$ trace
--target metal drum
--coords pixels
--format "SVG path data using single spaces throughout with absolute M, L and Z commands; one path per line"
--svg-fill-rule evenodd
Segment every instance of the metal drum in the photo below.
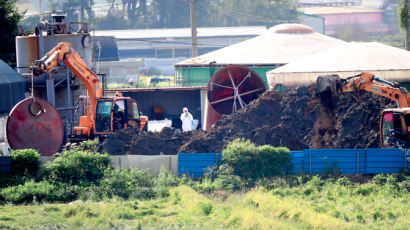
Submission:
M 7 139 L 12 149 L 23 149 L 30 148 L 38 150 L 42 156 L 51 156 L 59 150 L 63 142 L 64 130 L 63 123 L 59 114 L 55 107 L 46 101 L 39 98 L 29 98 L 19 102 L 12 110 L 9 115 L 6 126 Z

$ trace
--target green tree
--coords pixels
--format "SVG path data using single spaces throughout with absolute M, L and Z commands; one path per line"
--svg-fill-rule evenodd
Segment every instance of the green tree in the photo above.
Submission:
M 93 11 L 94 1 L 95 0 L 68 0 L 63 3 L 63 9 L 67 14 L 67 21 L 78 21 L 78 17 L 80 13 L 81 19 L 81 21 L 84 22 L 88 21 L 90 23 L 94 22 L 94 18 L 95 16 Z M 87 13 L 87 17 L 85 16 Z
M 269 0 L 200 0 L 196 1 L 197 17 L 197 23 L 198 27 L 228 26 L 252 26 L 263 25 L 268 27 L 285 22 L 297 22 L 297 11 L 292 0 L 283 0 L 279 1 Z M 171 28 L 190 27 L 190 5 L 189 0 L 153 0 L 147 5 L 148 0 L 122 0 L 122 10 L 115 10 L 115 0 L 106 0 L 110 7 L 108 11 L 108 15 L 123 21 L 121 24 L 129 26 L 126 28 Z M 109 23 L 97 23 L 97 29 L 106 29 L 105 26 L 111 26 L 113 22 Z M 105 22 L 104 18 L 99 18 L 98 21 Z M 126 29 L 122 27 L 116 27 L 119 29 Z
M 0 59 L 1 59 L 10 65 L 14 67 L 16 66 L 16 57 L 15 38 L 17 35 L 18 31 L 17 27 L 19 22 L 23 17 L 24 13 L 22 14 L 19 13 L 16 7 L 16 0 L 0 0 L 0 44 L 1 42 L 0 49 Z
M 122 0 L 123 2 L 123 9 L 127 8 L 127 15 L 129 20 L 134 21 L 138 19 L 138 17 L 145 15 L 148 12 L 146 11 L 147 1 L 145 0 Z
M 173 28 L 190 27 L 189 1 L 185 0 L 153 0 L 152 4 L 153 10 L 153 16 L 157 15 L 156 19 L 153 25 L 156 28 Z
M 410 18 L 409 9 L 408 0 L 403 0 L 401 3 L 400 10 L 399 8 L 400 26 L 404 31 L 404 35 L 405 49 L 408 50 L 409 50 L 409 40 L 408 42 L 409 36 L 409 16 Z
M 197 9 L 199 9 L 198 16 L 198 26 L 209 26 L 208 23 L 213 26 L 249 26 L 264 25 L 268 27 L 285 22 L 293 22 L 297 21 L 297 11 L 292 1 L 288 0 L 275 1 L 269 0 L 226 0 L 222 1 L 216 0 L 206 0 L 198 2 Z

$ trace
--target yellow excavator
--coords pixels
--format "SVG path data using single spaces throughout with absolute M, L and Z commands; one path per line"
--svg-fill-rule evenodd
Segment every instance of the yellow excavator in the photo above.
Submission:
M 394 147 L 409 148 L 410 138 L 410 95 L 408 91 L 397 83 L 384 80 L 374 76 L 372 73 L 366 72 L 362 72 L 362 73 L 343 79 L 336 75 L 319 76 L 316 83 L 316 93 L 321 97 L 321 101 L 326 105 L 329 105 L 331 100 L 331 95 L 335 93 L 341 93 L 367 91 L 390 99 L 396 102 L 398 108 L 391 108 L 383 110 L 380 117 L 380 147 L 385 148 Z
M 73 128 L 73 132 L 69 136 L 70 142 L 77 142 L 96 137 L 102 137 L 113 132 L 117 129 L 127 128 L 127 127 L 135 129 L 137 132 L 141 130 L 146 130 L 148 117 L 140 115 L 139 109 L 136 101 L 128 97 L 117 96 L 112 98 L 102 97 L 102 88 L 98 77 L 84 62 L 80 57 L 72 48 L 70 43 L 61 42 L 42 58 L 34 62 L 32 66 L 33 74 L 36 76 L 46 73 L 50 73 L 63 64 L 67 66 L 82 82 L 86 87 L 89 99 L 87 101 L 86 114 L 80 117 L 79 122 L 79 126 Z

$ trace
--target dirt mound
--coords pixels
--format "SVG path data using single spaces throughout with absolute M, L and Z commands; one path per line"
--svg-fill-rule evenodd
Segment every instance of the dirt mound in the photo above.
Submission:
M 165 154 L 174 154 L 184 152 L 196 153 L 205 152 L 221 152 L 230 141 L 239 138 L 249 139 L 258 145 L 269 144 L 275 146 L 285 146 L 292 150 L 298 150 L 310 148 L 363 148 L 378 147 L 378 121 L 381 110 L 388 107 L 394 107 L 391 101 L 382 97 L 366 92 L 355 94 L 350 93 L 333 96 L 333 106 L 329 107 L 322 106 L 319 99 L 314 93 L 314 86 L 291 90 L 281 93 L 270 91 L 266 92 L 259 98 L 237 113 L 222 117 L 209 131 L 199 130 L 187 133 L 167 128 L 158 133 L 144 132 L 137 134 L 131 130 L 122 130 L 108 137 L 101 147 L 101 151 L 107 152 L 111 154 L 142 154 L 146 155 Z

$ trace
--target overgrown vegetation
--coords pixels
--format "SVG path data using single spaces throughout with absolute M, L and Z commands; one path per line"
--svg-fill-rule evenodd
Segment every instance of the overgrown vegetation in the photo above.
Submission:
M 174 80 L 174 76 L 163 76 L 157 77 L 156 75 L 152 76 L 153 75 L 146 75 L 148 76 L 141 75 L 138 82 L 122 83 L 109 83 L 106 87 L 110 89 L 129 88 L 147 88 L 168 87 L 173 87 L 175 84 Z M 163 81 L 150 83 L 150 78 L 165 78 L 170 80 L 168 81 Z
M 100 154 L 93 152 L 84 151 L 83 149 L 93 149 L 95 146 L 95 141 L 88 141 L 69 150 L 63 151 L 54 161 L 45 163 L 40 169 L 39 164 L 39 155 L 36 151 L 31 149 L 25 150 L 17 150 L 11 153 L 14 163 L 11 172 L 0 176 L 3 189 L 0 190 L 0 203 L 27 204 L 35 202 L 70 202 L 78 199 L 87 200 L 101 200 L 115 198 L 115 197 L 127 199 L 145 199 L 169 196 L 168 191 L 169 187 L 179 185 L 179 179 L 175 176 L 166 171 L 162 170 L 159 176 L 154 177 L 146 170 L 135 169 L 121 170 L 111 168 L 109 156 L 105 154 Z
M 238 229 L 273 229 L 278 228 L 311 229 L 378 229 L 382 228 L 405 229 L 410 225 L 410 215 L 408 211 L 408 204 L 410 200 L 410 176 L 404 173 L 396 175 L 354 176 L 328 175 L 316 176 L 306 175 L 294 176 L 285 174 L 291 167 L 288 149 L 269 146 L 256 146 L 247 140 L 235 140 L 223 152 L 223 163 L 213 168 L 205 177 L 194 179 L 184 176 L 180 178 L 163 169 L 158 176 L 152 176 L 147 170 L 129 169 L 111 169 L 108 156 L 84 151 L 85 143 L 64 152 L 52 162 L 47 163 L 34 173 L 32 167 L 22 170 L 28 173 L 20 174 L 23 179 L 14 184 L 6 185 L 0 191 L 0 228 L 89 228 L 94 229 L 117 228 L 184 228 L 207 229 L 223 228 Z M 22 150 L 12 154 L 16 159 L 23 159 L 27 162 L 36 162 L 35 150 Z M 93 148 L 91 141 L 87 146 Z M 72 202 L 67 205 L 60 202 Z M 27 204 L 22 206 L 15 204 Z

